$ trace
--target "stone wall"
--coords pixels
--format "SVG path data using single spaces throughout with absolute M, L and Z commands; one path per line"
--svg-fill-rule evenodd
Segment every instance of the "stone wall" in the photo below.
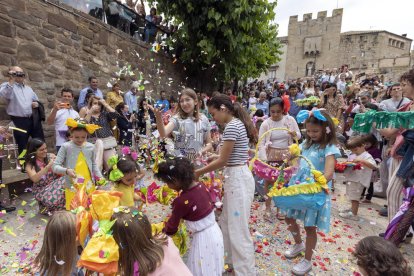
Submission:
M 94 75 L 98 77 L 100 88 L 105 94 L 108 90 L 107 83 L 114 81 L 115 73 L 129 63 L 135 75 L 121 78 L 121 86 L 123 91 L 127 91 L 131 83 L 141 72 L 145 82 L 145 92 L 156 99 L 161 90 L 176 94 L 185 78 L 183 67 L 161 51 L 157 53 L 150 51 L 151 46 L 139 41 L 91 16 L 75 10 L 58 2 L 37 0 L 2 0 L 0 7 L 0 67 L 2 82 L 7 80 L 6 74 L 9 66 L 17 65 L 23 68 L 27 75 L 27 82 L 35 91 L 49 112 L 63 87 L 71 87 L 74 91 L 77 98 L 80 89 L 86 86 L 88 77 Z M 49 146 L 54 146 L 53 127 L 44 125 L 45 132 Z M 0 120 L 8 120 L 4 102 L 0 107 Z

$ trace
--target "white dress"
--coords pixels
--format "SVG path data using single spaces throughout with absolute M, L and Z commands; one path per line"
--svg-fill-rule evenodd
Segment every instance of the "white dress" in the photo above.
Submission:
M 214 276 L 218 275 L 221 276 L 224 271 L 224 249 L 222 233 L 215 219 L 215 214 L 213 210 L 209 215 L 202 219 L 197 221 L 185 221 L 188 231 L 193 232 L 192 237 L 191 246 L 188 253 L 187 266 L 194 276 Z

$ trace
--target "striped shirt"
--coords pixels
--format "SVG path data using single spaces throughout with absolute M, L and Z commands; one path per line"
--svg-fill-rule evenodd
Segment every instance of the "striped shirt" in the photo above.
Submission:
M 245 126 L 239 119 L 235 118 L 229 122 L 226 126 L 223 134 L 222 141 L 235 141 L 233 149 L 227 162 L 227 165 L 232 165 L 245 164 L 248 160 L 248 151 L 249 147 L 248 145 L 249 141 L 246 130 Z

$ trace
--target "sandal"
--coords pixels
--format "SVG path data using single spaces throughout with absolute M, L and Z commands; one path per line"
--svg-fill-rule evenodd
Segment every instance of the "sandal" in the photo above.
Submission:
M 279 213 L 277 213 L 276 218 L 279 220 L 285 220 L 286 216 Z
M 263 219 L 266 221 L 273 223 L 275 221 L 272 219 L 272 215 L 270 211 L 265 211 L 265 213 L 263 215 Z

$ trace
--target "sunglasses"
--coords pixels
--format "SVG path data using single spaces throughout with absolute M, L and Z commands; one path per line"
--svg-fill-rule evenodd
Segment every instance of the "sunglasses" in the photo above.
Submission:
M 25 77 L 26 76 L 24 72 L 14 72 L 9 75 L 12 75 L 14 77 Z

